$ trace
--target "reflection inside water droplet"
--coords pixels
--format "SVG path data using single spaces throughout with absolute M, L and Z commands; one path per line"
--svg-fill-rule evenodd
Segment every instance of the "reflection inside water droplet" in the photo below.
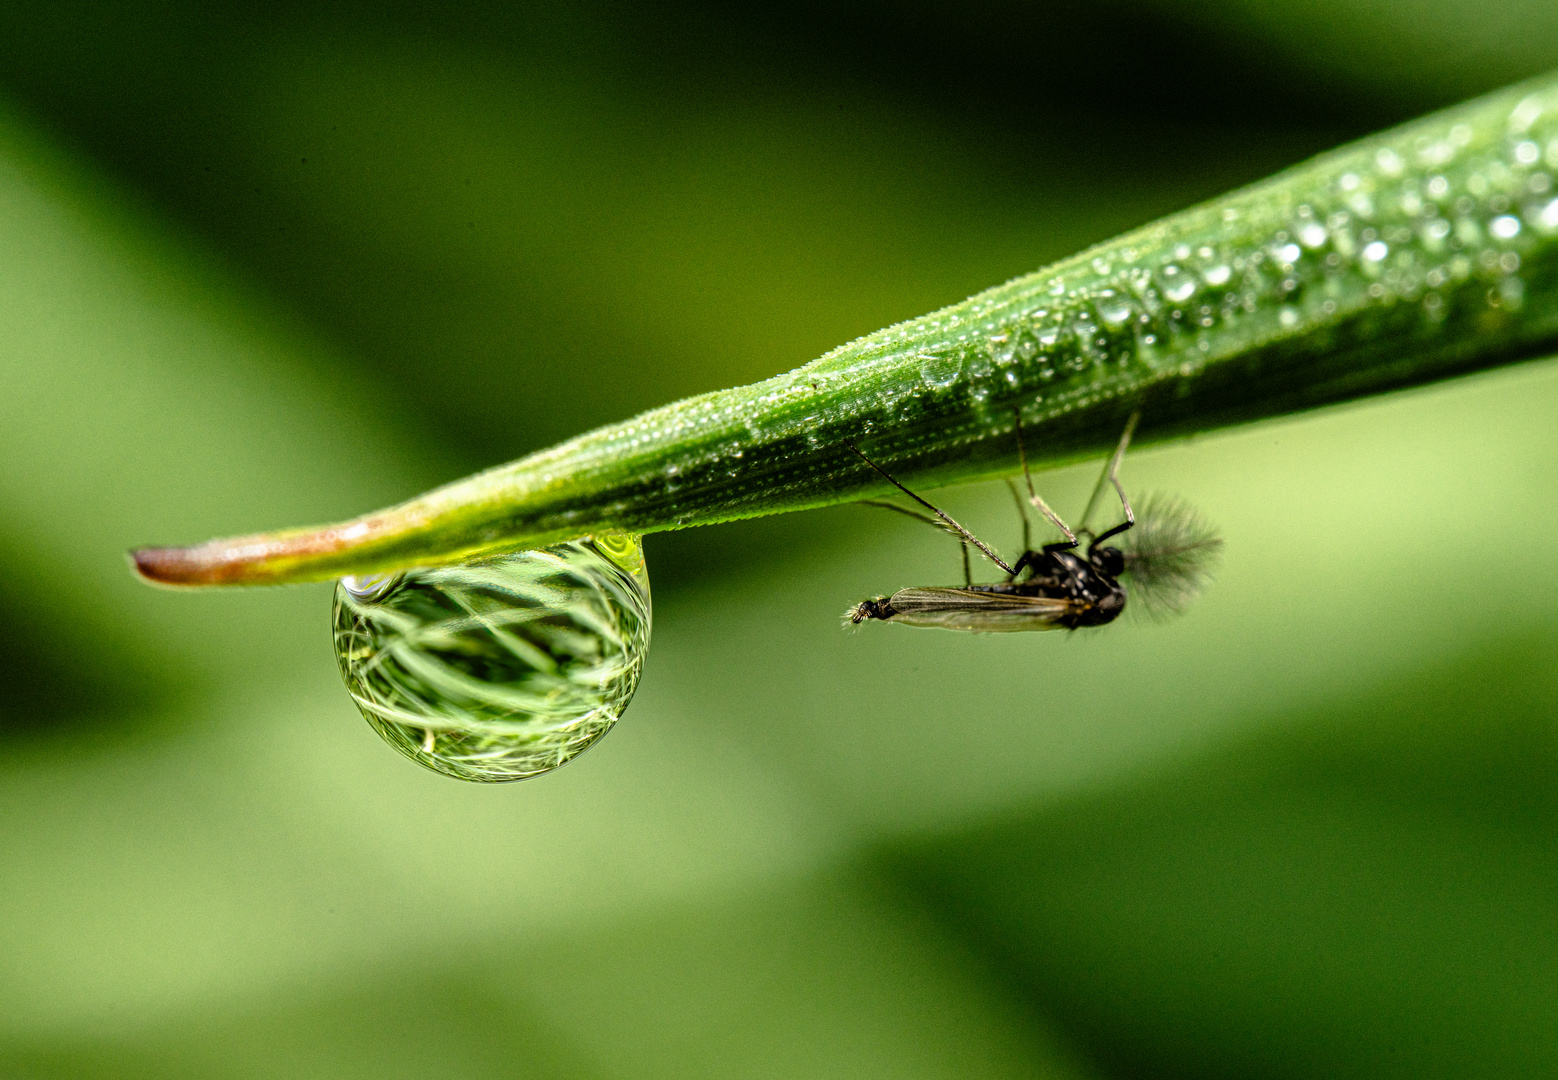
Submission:
M 642 548 L 637 537 L 613 535 L 397 575 L 341 579 L 334 594 L 333 619 L 336 654 L 347 688 L 368 722 L 396 749 L 429 768 L 467 781 L 496 782 L 522 779 L 555 769 L 587 748 L 616 722 L 635 692 L 650 637 L 651 602 Z

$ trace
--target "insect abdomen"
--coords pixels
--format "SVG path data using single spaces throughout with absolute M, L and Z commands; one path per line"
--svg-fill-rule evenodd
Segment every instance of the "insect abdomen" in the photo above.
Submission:
M 890 619 L 898 613 L 887 596 L 865 600 L 847 613 L 847 617 L 851 623 L 858 624 L 869 619 L 886 620 Z

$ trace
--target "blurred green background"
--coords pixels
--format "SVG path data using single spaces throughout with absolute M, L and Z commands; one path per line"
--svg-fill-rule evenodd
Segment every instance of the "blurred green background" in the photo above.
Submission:
M 1133 455 L 1126 483 L 1182 494 L 1221 524 L 1229 546 L 1222 578 L 1186 619 L 1092 634 L 984 638 L 880 627 L 843 635 L 837 613 L 863 596 L 956 577 L 956 547 L 912 522 L 854 507 L 648 538 L 658 620 L 643 688 L 616 733 L 563 772 L 514 787 L 468 787 L 417 769 L 377 741 L 342 692 L 329 648 L 327 588 L 179 595 L 138 586 L 122 561 L 125 547 L 346 517 L 679 396 L 760 378 L 1379 127 L 1558 64 L 1558 9 L 1547 0 L 1096 1 L 743 6 L 271 4 L 261 12 L 182 3 L 15 2 L 0 8 L 0 799 L 0 1075 L 7 1077 L 1234 1077 L 1558 1075 L 1558 426 L 1558 367 L 1541 364 Z M 1016 529 L 1003 488 L 947 491 L 953 513 L 1008 548 Z M 1043 477 L 1051 502 L 1074 511 L 1093 476 L 1084 468 Z

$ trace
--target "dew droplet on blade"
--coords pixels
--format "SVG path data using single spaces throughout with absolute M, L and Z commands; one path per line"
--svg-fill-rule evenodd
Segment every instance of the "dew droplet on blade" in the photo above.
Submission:
M 390 578 L 338 582 L 333 603 L 334 644 L 345 684 L 367 721 L 397 750 L 437 772 L 478 783 L 519 780 L 555 769 L 589 747 L 617 721 L 635 692 L 650 638 L 651 602 L 642 548 L 638 537 L 611 534 L 444 567 L 412 570 Z

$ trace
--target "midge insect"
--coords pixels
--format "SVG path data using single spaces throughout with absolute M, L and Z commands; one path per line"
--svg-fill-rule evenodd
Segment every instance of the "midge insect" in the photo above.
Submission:
M 965 585 L 961 587 L 918 587 L 863 601 L 845 614 L 848 625 L 875 619 L 914 626 L 981 632 L 1013 632 L 1103 626 L 1117 619 L 1129 598 L 1123 576 L 1149 616 L 1161 617 L 1179 613 L 1203 587 L 1220 554 L 1222 541 L 1187 505 L 1172 499 L 1152 498 L 1137 516 L 1118 478 L 1119 469 L 1139 419 L 1139 412 L 1130 418 L 1088 501 L 1079 528 L 1074 531 L 1035 492 L 1026 459 L 1019 416 L 1016 434 L 1028 499 L 1066 538 L 1033 550 L 1029 517 L 1017 488 L 1008 481 L 1023 524 L 1023 554 L 1009 566 L 996 552 L 938 508 L 905 487 L 853 445 L 845 444 L 892 484 L 932 513 L 933 517 L 885 501 L 866 500 L 870 504 L 900 512 L 957 536 L 962 544 Z M 1087 526 L 1106 484 L 1115 488 L 1125 520 L 1097 534 Z M 970 543 L 1006 573 L 1006 581 L 992 584 L 972 584 L 968 551 Z M 1119 547 L 1103 543 L 1119 535 Z

